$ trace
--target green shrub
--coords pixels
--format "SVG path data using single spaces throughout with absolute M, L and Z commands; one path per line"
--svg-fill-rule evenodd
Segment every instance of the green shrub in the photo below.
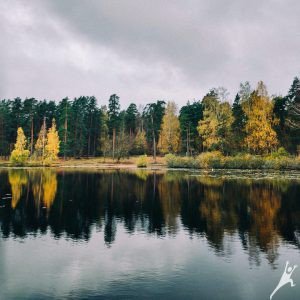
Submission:
M 167 166 L 171 168 L 199 168 L 197 160 L 193 157 L 186 157 L 176 156 L 172 154 L 168 154 L 165 156 L 166 160 Z
M 272 155 L 266 157 L 247 154 L 240 154 L 235 156 L 231 156 L 225 157 L 221 153 L 216 151 L 217 152 L 210 152 L 202 153 L 195 158 L 193 157 L 182 157 L 171 154 L 166 155 L 166 160 L 168 167 L 173 168 L 183 168 L 206 169 L 212 168 L 217 169 L 264 169 L 285 170 L 293 169 L 300 170 L 300 158 L 290 157 L 285 156 L 283 151 L 281 155 L 274 158 Z
M 280 158 L 289 157 L 289 153 L 284 149 L 286 148 L 281 147 L 276 151 L 271 153 L 270 157 L 273 158 Z
M 137 162 L 137 167 L 141 168 L 143 167 L 147 167 L 148 163 L 147 155 L 142 155 L 138 157 Z

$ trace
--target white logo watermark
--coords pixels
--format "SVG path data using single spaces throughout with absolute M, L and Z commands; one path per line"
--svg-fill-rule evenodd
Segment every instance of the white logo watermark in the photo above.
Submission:
M 279 289 L 285 285 L 289 283 L 291 284 L 291 287 L 293 287 L 296 285 L 291 278 L 293 271 L 299 266 L 295 265 L 293 267 L 289 266 L 288 268 L 289 263 L 287 260 L 286 264 L 285 269 L 277 286 L 274 290 L 270 296 L 270 300 L 272 299 L 272 298 Z

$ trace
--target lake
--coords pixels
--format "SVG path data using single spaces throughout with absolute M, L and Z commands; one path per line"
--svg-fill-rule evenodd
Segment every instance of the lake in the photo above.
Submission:
M 222 172 L 206 172 L 127 170 L 21 169 L 1 169 L 0 177 L 0 299 L 232 299 L 267 299 L 278 283 L 287 262 L 300 265 L 300 177 L 298 173 Z M 272 299 L 300 299 L 300 269 L 296 269 L 292 275 L 295 286 L 286 285 L 277 292 Z

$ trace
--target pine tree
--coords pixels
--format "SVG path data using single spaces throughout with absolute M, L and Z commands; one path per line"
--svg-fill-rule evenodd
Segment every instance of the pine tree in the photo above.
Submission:
M 88 102 L 88 97 L 82 96 L 78 98 L 75 98 L 72 104 L 71 110 L 70 121 L 68 127 L 72 133 L 69 138 L 71 148 L 75 157 L 80 157 L 87 153 L 88 135 L 88 125 L 86 121 Z
M 153 158 L 156 163 L 157 142 L 158 139 L 163 117 L 165 112 L 165 101 L 159 100 L 155 103 L 150 103 L 144 108 L 143 115 L 143 119 L 145 120 L 145 124 L 146 132 L 147 139 L 153 150 Z
M 229 154 L 233 152 L 233 143 L 232 124 L 234 119 L 233 118 L 231 107 L 229 103 L 227 102 L 222 102 L 218 107 L 218 112 L 217 116 L 218 122 L 218 129 L 217 133 L 220 139 L 219 148 L 224 154 Z
M 57 108 L 58 114 L 58 124 L 60 140 L 61 140 L 60 150 L 65 159 L 67 158 L 66 157 L 70 155 L 71 151 L 70 142 L 70 122 L 71 108 L 71 104 L 68 98 L 67 97 L 63 99 L 62 99 L 59 104 Z
M 114 160 L 115 153 L 116 139 L 116 135 L 120 125 L 120 118 L 119 113 L 120 115 L 120 110 L 119 97 L 115 94 L 114 94 L 110 96 L 108 108 L 108 118 L 109 116 L 108 124 L 109 132 L 112 137 L 112 154 Z
M 241 98 L 239 94 L 237 94 L 234 101 L 232 108 L 233 121 L 232 123 L 233 145 L 232 145 L 235 151 L 241 151 L 243 146 L 243 142 L 245 137 L 245 129 L 246 117 L 241 104 Z
M 87 97 L 87 113 L 85 118 L 85 122 L 87 125 L 87 132 L 88 136 L 87 143 L 87 149 L 86 151 L 88 156 L 95 156 L 96 149 L 95 145 L 95 141 L 97 140 L 98 129 L 97 131 L 98 126 L 96 125 L 98 125 L 97 121 L 99 116 L 99 112 L 97 108 L 96 98 L 93 96 L 91 97 Z
M 136 120 L 138 112 L 136 105 L 137 104 L 131 103 L 128 107 L 126 111 L 125 118 L 125 122 L 126 132 L 131 136 L 135 133 L 136 129 Z
M 36 111 L 37 104 L 37 100 L 33 98 L 26 98 L 23 103 L 22 118 L 22 128 L 24 128 L 24 132 L 30 137 L 29 140 L 29 145 L 30 155 L 34 154 L 33 153 L 34 139 L 34 121 L 36 117 L 35 115 Z
M 106 106 L 102 106 L 100 112 L 100 116 L 99 133 L 98 150 L 102 156 L 106 157 L 110 152 L 111 150 L 111 141 L 109 136 L 108 121 L 108 117 L 107 110 Z
M 12 122 L 10 112 L 10 101 L 5 100 L 1 100 L 0 103 L 0 156 L 5 156 L 9 155 L 10 152 L 9 147 L 9 138 L 10 129 L 12 125 Z
M 17 164 L 21 164 L 25 163 L 28 159 L 29 157 L 30 151 L 26 149 L 27 142 L 22 128 L 20 126 L 17 131 L 17 139 L 14 148 L 14 150 L 12 151 L 10 159 L 12 163 Z
M 197 129 L 198 123 L 203 117 L 203 109 L 202 105 L 199 101 L 197 102 L 193 102 L 191 105 L 189 101 L 186 105 L 182 107 L 179 114 L 179 118 L 181 135 L 181 142 L 182 150 L 187 154 L 185 155 L 190 155 L 195 152 L 199 151 L 200 146 L 201 142 Z
M 51 128 L 48 130 L 47 137 L 47 142 L 45 148 L 45 158 L 50 161 L 58 159 L 58 155 L 60 146 L 60 142 L 58 134 L 56 127 L 56 124 L 55 119 L 53 119 Z
M 292 146 L 292 151 L 294 152 L 298 151 L 298 154 L 300 154 L 300 81 L 298 77 L 295 77 L 292 84 L 288 94 L 286 98 L 287 98 L 287 116 L 286 123 L 290 130 L 290 138 Z
M 291 150 L 292 146 L 291 139 L 291 128 L 289 128 L 288 123 L 288 111 L 287 109 L 288 97 L 277 96 L 272 100 L 273 102 L 273 113 L 278 122 L 279 123 L 275 124 L 274 129 L 276 131 L 278 139 L 280 143 L 280 145 L 284 145 L 284 149 Z
M 162 122 L 161 130 L 159 138 L 158 146 L 159 150 L 163 153 L 176 153 L 179 151 L 180 147 L 180 126 L 178 118 L 176 115 L 177 109 L 175 102 L 168 102 Z

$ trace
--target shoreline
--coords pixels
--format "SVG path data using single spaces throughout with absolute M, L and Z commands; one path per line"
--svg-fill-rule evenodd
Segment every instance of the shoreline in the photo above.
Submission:
M 268 173 L 291 172 L 298 175 L 300 172 L 299 159 L 287 159 L 291 162 L 296 161 L 296 164 L 279 164 L 286 158 L 273 160 L 274 164 L 266 164 L 267 159 L 257 158 L 262 160 L 263 164 L 247 164 L 247 161 L 242 159 L 239 161 L 246 162 L 246 164 L 235 165 L 220 163 L 221 160 L 216 160 L 215 158 L 205 161 L 205 164 L 200 164 L 194 159 L 183 157 L 158 157 L 155 163 L 152 157 L 148 157 L 147 167 L 138 167 L 138 157 L 131 157 L 123 159 L 118 162 L 113 160 L 110 158 L 101 158 L 67 159 L 65 160 L 61 159 L 50 164 L 43 164 L 39 162 L 30 161 L 23 165 L 14 165 L 8 160 L 0 160 L 0 169 L 33 169 L 37 168 L 62 169 L 91 169 L 114 170 L 131 170 L 135 169 L 146 170 L 159 170 L 163 171 L 172 170 L 195 172 L 207 172 L 211 173 L 216 172 L 222 173 L 227 172 L 261 172 Z M 233 157 L 229 157 L 229 159 L 237 159 Z
M 195 168 L 179 168 L 169 167 L 166 165 L 150 165 L 147 167 L 139 167 L 135 164 L 122 164 L 124 163 L 116 164 L 104 163 L 102 164 L 72 164 L 68 165 L 60 164 L 47 166 L 39 165 L 10 166 L 6 165 L 0 165 L 0 170 L 21 169 L 76 169 L 81 170 L 85 169 L 104 170 L 145 170 L 150 171 L 154 170 L 163 171 L 183 171 L 195 173 L 219 173 L 230 172 L 245 173 L 249 172 L 272 173 L 283 173 L 292 172 L 300 175 L 300 169 L 286 169 L 264 168 L 263 169 L 257 168 Z

